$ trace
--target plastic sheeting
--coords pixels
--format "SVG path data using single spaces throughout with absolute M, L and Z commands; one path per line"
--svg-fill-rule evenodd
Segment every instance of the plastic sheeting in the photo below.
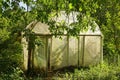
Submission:
M 53 37 L 52 40 L 52 52 L 50 56 L 52 58 L 50 59 L 51 67 L 54 69 L 56 69 L 68 66 L 68 60 L 67 47 L 68 47 L 67 44 L 67 37 L 65 36 L 63 36 L 62 39 L 57 38 Z
M 100 60 L 101 56 L 101 53 L 102 55 L 101 50 L 102 44 L 101 43 L 101 39 L 102 41 L 101 36 L 83 36 L 83 38 L 82 36 L 83 40 L 81 44 L 82 44 L 82 50 L 81 54 L 82 60 L 82 64 L 80 65 L 85 66 L 94 65 L 100 62 L 101 58 Z
M 103 53 L 102 52 L 102 34 L 97 24 L 95 22 L 96 27 L 94 32 L 89 28 L 88 27 L 88 31 L 80 33 L 77 38 L 73 37 L 70 37 L 65 34 L 60 36 L 63 39 L 57 38 L 53 36 L 52 35 L 49 30 L 49 26 L 46 24 L 39 22 L 34 21 L 28 25 L 26 29 L 30 29 L 31 30 L 37 34 L 39 34 L 40 37 L 43 43 L 43 45 L 37 46 L 36 47 L 33 54 L 34 54 L 33 64 L 34 68 L 47 70 L 48 69 L 54 70 L 65 67 L 70 66 L 85 66 L 94 65 L 98 63 L 102 60 Z M 70 23 L 74 22 L 73 20 L 73 16 L 76 23 L 76 17 L 78 13 L 74 12 L 69 15 L 66 16 L 65 12 L 61 12 L 60 16 L 57 18 L 55 18 L 57 22 L 58 22 L 62 20 L 68 21 L 66 23 L 70 24 Z M 27 40 L 26 42 L 24 38 L 23 41 L 26 44 L 23 44 L 24 50 L 23 49 L 24 57 L 24 62 L 26 69 L 27 67 L 28 52 L 27 47 L 28 47 Z
M 101 53 L 102 55 L 101 50 L 102 45 L 101 42 L 101 36 L 79 36 L 78 38 L 65 36 L 61 36 L 62 39 L 53 37 L 50 38 L 46 36 L 42 37 L 41 38 L 44 44 L 41 46 L 36 47 L 34 55 L 34 67 L 41 69 L 45 69 L 45 70 L 49 68 L 52 70 L 56 70 L 64 67 L 73 66 L 77 66 L 75 67 L 82 66 L 87 66 L 94 65 L 99 63 L 101 59 Z
M 35 68 L 39 69 L 46 70 L 47 64 L 47 55 L 46 51 L 47 51 L 46 45 L 47 45 L 46 41 L 46 37 L 40 37 L 43 44 L 44 45 L 36 46 L 34 54 L 34 63 L 33 64 Z
M 27 42 L 25 37 L 21 39 L 23 40 L 21 42 L 23 47 L 23 51 L 24 55 L 23 53 L 24 59 L 23 67 L 25 71 L 26 70 L 27 70 L 28 56 L 28 42 Z
M 79 56 L 78 51 L 78 42 L 77 38 L 73 37 L 69 37 L 69 41 L 68 45 L 69 43 L 68 48 L 69 46 L 68 50 L 69 48 L 68 52 L 69 50 L 68 54 L 69 66 L 78 66 L 78 57 L 79 59 L 78 54 Z

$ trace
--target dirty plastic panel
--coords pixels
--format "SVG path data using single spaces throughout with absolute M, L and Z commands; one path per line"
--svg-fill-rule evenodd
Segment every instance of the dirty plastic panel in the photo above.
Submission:
M 83 51 L 84 49 L 84 53 L 83 58 L 84 56 L 83 62 L 84 62 L 83 66 L 95 65 L 96 64 L 100 62 L 100 57 L 101 53 L 100 52 L 101 46 L 100 41 L 101 39 L 100 38 L 102 37 L 98 36 L 85 36 L 85 37 L 84 41 L 85 40 L 84 47 Z
M 23 66 L 25 71 L 26 69 L 27 71 L 28 59 L 28 42 L 27 42 L 25 37 L 21 39 L 23 40 L 21 41 L 22 43 L 23 48 L 24 60 L 23 65 L 25 66 Z
M 50 61 L 51 69 L 53 70 L 61 68 L 68 66 L 68 56 L 67 52 L 68 54 L 67 49 L 68 46 L 67 41 L 67 36 L 62 36 L 61 38 L 63 39 L 53 37 L 52 40 L 52 49 L 50 57 L 51 57 Z
M 74 37 L 69 37 L 69 54 L 68 52 L 69 57 L 68 55 L 69 65 L 67 66 L 78 66 L 78 39 Z
M 47 51 L 46 44 L 46 37 L 41 37 L 41 40 L 43 44 L 38 46 L 36 45 L 35 51 L 34 54 L 34 67 L 38 69 L 46 70 L 47 66 L 46 63 L 47 65 L 47 58 L 46 49 Z

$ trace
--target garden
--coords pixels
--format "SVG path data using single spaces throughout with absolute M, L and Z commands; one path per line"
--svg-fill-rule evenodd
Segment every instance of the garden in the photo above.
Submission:
M 118 0 L 0 0 L 0 80 L 44 80 L 42 79 L 49 80 L 119 80 L 120 78 L 120 1 Z M 56 70 L 50 73 L 45 73 L 40 72 L 36 74 L 34 74 L 30 68 L 30 64 L 26 67 L 28 67 L 28 71 L 24 71 L 24 59 L 22 37 L 26 37 L 29 42 L 30 46 L 27 49 L 34 49 L 35 45 L 42 45 L 41 40 L 36 37 L 35 36 L 34 32 L 27 30 L 26 31 L 27 24 L 28 25 L 33 21 L 35 21 L 44 23 L 50 26 L 49 31 L 53 34 L 55 34 L 53 36 L 57 37 L 56 33 L 57 34 L 63 34 L 65 31 L 69 36 L 76 37 L 82 31 L 87 31 L 88 27 L 88 26 L 92 26 L 91 29 L 94 32 L 95 27 L 93 23 L 91 23 L 95 21 L 98 25 L 103 36 L 103 59 L 99 64 L 95 65 L 90 65 L 86 67 L 75 67 L 65 68 L 61 70 Z M 74 11 L 79 13 L 77 17 L 77 22 L 74 22 L 68 25 L 71 27 L 68 27 L 64 21 L 59 22 L 59 23 L 52 19 L 53 17 L 58 16 L 60 11 L 64 11 L 68 15 L 72 12 Z M 28 54 L 28 63 L 32 63 L 30 61 L 30 57 L 32 57 L 32 55 Z M 32 53 L 32 50 L 31 51 L 28 53 Z M 22 34 L 25 33 L 25 35 Z

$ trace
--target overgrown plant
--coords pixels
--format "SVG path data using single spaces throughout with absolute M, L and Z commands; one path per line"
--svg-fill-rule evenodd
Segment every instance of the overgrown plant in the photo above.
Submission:
M 66 76 L 62 77 L 63 79 L 66 78 L 64 79 L 74 80 L 72 79 L 76 80 L 80 79 L 87 80 L 109 80 L 107 79 L 112 80 L 119 80 L 120 76 L 120 66 L 110 65 L 108 63 L 104 62 L 103 64 L 100 64 L 96 66 L 92 66 L 86 69 L 80 69 L 82 70 L 75 69 L 75 72 L 73 73 L 67 73 L 63 74 Z
M 1 72 L 0 76 L 0 80 L 24 80 L 25 78 L 23 71 L 19 68 L 17 67 L 18 68 L 13 68 L 13 72 L 9 73 L 6 74 L 6 73 Z

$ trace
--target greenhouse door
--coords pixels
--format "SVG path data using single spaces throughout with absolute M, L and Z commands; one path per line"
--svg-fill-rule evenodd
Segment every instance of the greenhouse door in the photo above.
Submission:
M 35 50 L 34 59 L 34 67 L 41 70 L 48 71 L 49 68 L 50 70 L 50 57 L 51 49 L 51 45 L 52 41 L 51 43 L 51 37 L 49 36 L 40 36 L 40 40 L 42 41 L 42 45 L 36 46 Z

